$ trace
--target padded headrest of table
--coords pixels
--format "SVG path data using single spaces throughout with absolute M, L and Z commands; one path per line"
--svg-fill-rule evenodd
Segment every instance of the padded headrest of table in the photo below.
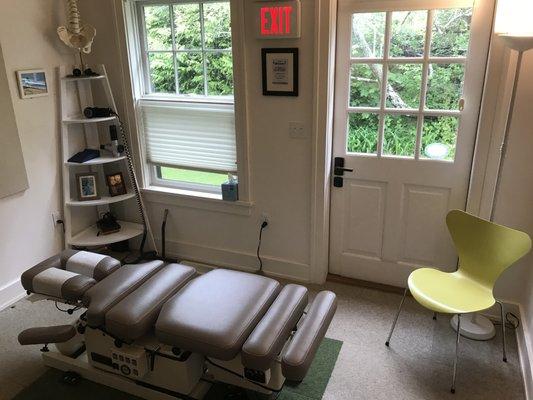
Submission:
M 92 278 L 72 272 L 57 268 L 48 268 L 36 275 L 33 279 L 33 292 L 69 301 L 77 302 L 84 294 L 87 290 L 95 285 L 96 281 Z
M 147 263 L 132 265 L 125 265 L 109 276 L 98 283 L 86 292 L 83 298 L 83 302 L 87 307 L 87 322 L 90 327 L 97 328 L 104 325 L 106 313 L 115 305 L 136 289 L 163 267 L 164 263 L 161 261 L 152 261 Z
M 60 257 L 62 266 L 68 271 L 74 272 L 80 274 L 93 278 L 98 282 L 108 276 L 119 268 L 121 264 L 119 261 L 109 256 L 92 252 L 72 250 L 69 249 L 62 252 Z
M 177 264 L 169 264 L 155 274 L 137 289 L 117 304 L 106 314 L 105 321 L 105 327 L 106 331 L 118 338 L 128 341 L 133 341 L 143 336 L 151 330 L 156 321 L 160 311 L 164 303 L 184 286 L 195 274 L 195 269 L 188 266 Z
M 156 335 L 161 342 L 222 360 L 230 360 L 238 355 L 246 339 L 273 302 L 280 290 L 280 283 L 267 277 L 229 270 L 218 269 L 209 272 L 191 281 L 163 306 L 156 324 Z
M 112 257 L 89 252 L 67 249 L 58 254 L 47 259 L 41 262 L 24 272 L 21 277 L 21 282 L 24 289 L 30 292 L 39 293 L 34 287 L 35 285 L 34 279 L 47 270 L 53 268 L 71 272 L 87 277 L 87 279 L 79 277 L 72 290 L 67 291 L 69 297 L 62 297 L 63 299 L 71 301 L 77 301 L 82 297 L 83 293 L 97 281 L 101 280 L 117 270 L 120 266 L 120 262 Z M 50 293 L 40 293 L 40 294 L 53 295 Z M 59 294 L 56 289 L 55 298 Z M 60 277 L 56 270 L 56 276 Z M 46 273 L 40 277 L 46 277 Z M 69 274 L 61 274 L 65 277 Z
M 37 275 L 46 270 L 50 268 L 61 268 L 61 262 L 60 255 L 55 255 L 37 264 L 31 268 L 22 273 L 21 278 L 21 283 L 25 290 L 30 292 L 34 292 L 33 284 L 33 280 Z

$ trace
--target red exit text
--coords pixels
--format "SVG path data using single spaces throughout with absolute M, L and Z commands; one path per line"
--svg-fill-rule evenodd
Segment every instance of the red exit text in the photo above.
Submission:
M 261 13 L 261 35 L 268 36 L 287 35 L 291 34 L 291 16 L 293 12 L 293 6 L 279 6 L 277 7 L 261 7 L 260 11 Z

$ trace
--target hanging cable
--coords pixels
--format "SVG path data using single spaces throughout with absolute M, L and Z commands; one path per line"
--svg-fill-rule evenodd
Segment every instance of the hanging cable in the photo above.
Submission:
M 260 255 L 260 251 L 262 242 L 262 234 L 264 229 L 268 226 L 268 223 L 265 219 L 260 226 L 258 243 L 256 255 L 259 262 L 259 270 L 256 272 L 260 274 L 262 273 L 263 266 L 263 262 L 262 259 Z

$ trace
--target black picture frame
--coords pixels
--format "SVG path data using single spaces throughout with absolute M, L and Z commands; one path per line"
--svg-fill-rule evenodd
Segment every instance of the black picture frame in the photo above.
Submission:
M 295 97 L 299 95 L 299 48 L 262 48 L 262 88 L 264 96 L 291 96 Z M 269 80 L 271 80 L 273 71 L 269 68 L 272 66 L 267 64 L 268 56 L 268 55 L 277 54 L 283 55 L 292 54 L 292 67 L 290 64 L 287 68 L 292 68 L 292 81 L 285 84 L 285 89 L 283 83 L 280 83 L 279 90 L 273 90 L 269 85 Z

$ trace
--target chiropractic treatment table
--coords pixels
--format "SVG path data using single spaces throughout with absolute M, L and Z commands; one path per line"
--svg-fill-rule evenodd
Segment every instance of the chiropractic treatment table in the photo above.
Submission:
M 285 381 L 301 381 L 306 374 L 336 310 L 336 295 L 328 291 L 320 292 L 308 309 L 308 288 L 294 284 L 285 285 L 265 276 L 223 269 L 214 269 L 200 276 L 191 266 L 152 261 L 141 264 L 121 266 L 120 262 L 111 257 L 84 251 L 66 250 L 60 254 L 45 261 L 22 273 L 22 285 L 35 300 L 50 300 L 71 306 L 68 313 L 80 312 L 79 318 L 71 325 L 31 328 L 20 333 L 19 342 L 23 345 L 43 344 L 43 362 L 49 366 L 146 399 L 163 400 L 180 398 L 201 400 L 214 382 L 222 382 L 267 395 L 281 391 Z M 57 350 L 47 349 L 53 342 Z

